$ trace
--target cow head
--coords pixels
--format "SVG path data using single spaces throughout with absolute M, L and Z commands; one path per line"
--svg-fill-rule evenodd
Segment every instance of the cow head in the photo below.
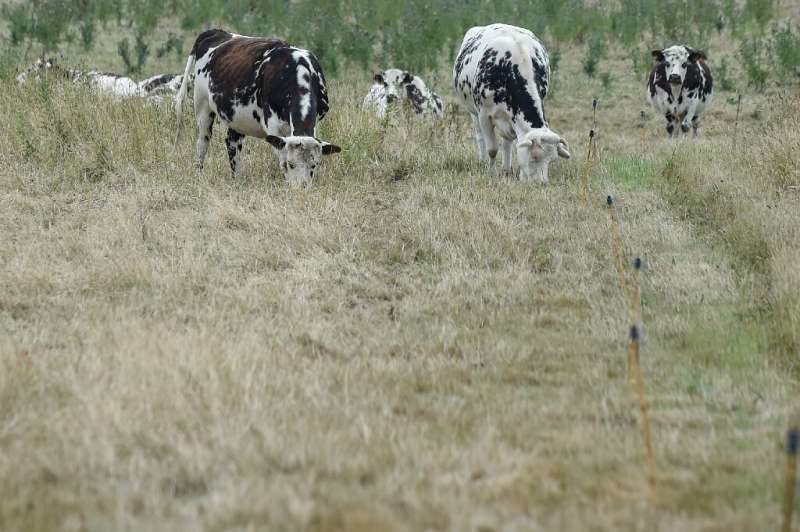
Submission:
M 699 60 L 706 58 L 705 53 L 685 46 L 676 45 L 662 50 L 654 50 L 652 54 L 657 64 L 663 64 L 666 79 L 674 91 L 677 87 L 678 91 L 682 87 L 690 63 L 695 63 Z
M 30 77 L 38 81 L 41 81 L 41 74 L 56 67 L 55 60 L 50 57 L 40 57 L 26 69 L 16 77 L 16 81 L 20 84 L 26 83 Z
M 549 179 L 548 171 L 550 163 L 561 157 L 568 159 L 571 157 L 567 142 L 556 133 L 546 127 L 533 129 L 517 141 L 517 155 L 522 179 L 547 183 Z
M 293 136 L 283 137 L 271 135 L 267 135 L 266 139 L 278 154 L 280 167 L 286 180 L 293 185 L 307 184 L 311 182 L 322 156 L 342 152 L 340 147 L 317 139 L 311 136 Z
M 406 71 L 398 69 L 388 69 L 380 73 L 375 74 L 374 81 L 376 84 L 380 84 L 384 87 L 387 103 L 393 103 L 402 99 L 406 93 L 405 85 L 413 81 L 413 76 Z

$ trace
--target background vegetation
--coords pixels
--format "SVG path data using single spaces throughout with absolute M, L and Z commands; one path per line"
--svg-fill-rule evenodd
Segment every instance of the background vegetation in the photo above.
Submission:
M 782 81 L 797 78 L 800 65 L 800 34 L 793 22 L 777 22 L 780 6 L 776 0 L 624 0 L 588 3 L 583 0 L 531 0 L 523 3 L 511 0 L 372 1 L 342 0 L 36 0 L 5 5 L 0 13 L 7 23 L 11 43 L 28 45 L 37 53 L 51 52 L 64 43 L 79 43 L 87 52 L 95 46 L 97 33 L 119 25 L 131 31 L 115 43 L 128 73 L 141 73 L 150 55 L 174 52 L 179 56 L 186 52 L 174 34 L 152 36 L 161 23 L 168 22 L 190 36 L 213 24 L 230 27 L 244 34 L 280 36 L 314 51 L 330 73 L 349 63 L 365 68 L 373 64 L 391 64 L 421 72 L 439 67 L 443 56 L 451 61 L 466 28 L 489 20 L 511 22 L 532 29 L 547 41 L 556 58 L 563 47 L 585 46 L 584 71 L 593 77 L 609 45 L 617 45 L 627 50 L 635 70 L 645 72 L 651 63 L 650 49 L 677 42 L 690 43 L 697 48 L 707 48 L 714 36 L 727 35 L 731 46 L 716 60 L 745 62 L 746 83 L 762 88 L 770 77 Z

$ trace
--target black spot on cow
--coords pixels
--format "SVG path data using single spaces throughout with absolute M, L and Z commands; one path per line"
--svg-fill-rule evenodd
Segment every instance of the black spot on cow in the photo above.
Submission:
M 498 58 L 498 51 L 488 47 L 478 65 L 478 74 L 474 84 L 477 90 L 473 90 L 473 95 L 476 100 L 485 98 L 485 91 L 490 90 L 494 92 L 494 103 L 503 103 L 507 105 L 515 117 L 521 115 L 534 128 L 540 128 L 546 126 L 546 119 L 541 106 L 528 91 L 528 82 L 520 71 L 520 67 L 506 56 Z M 541 64 L 541 70 L 535 69 L 537 78 L 547 79 L 547 69 Z M 540 97 L 547 92 L 540 87 L 538 90 Z
M 164 74 L 152 80 L 147 83 L 142 87 L 145 92 L 149 93 L 153 92 L 172 81 L 176 76 L 175 74 Z
M 233 35 L 226 31 L 219 29 L 210 29 L 201 33 L 196 39 L 190 54 L 197 58 L 202 57 L 207 53 L 209 49 L 218 46 L 222 43 L 231 39 Z

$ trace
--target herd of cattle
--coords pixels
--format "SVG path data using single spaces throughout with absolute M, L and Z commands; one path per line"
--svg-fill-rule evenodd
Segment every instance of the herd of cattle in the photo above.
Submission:
M 316 126 L 329 110 L 326 80 L 315 54 L 278 39 L 249 37 L 213 28 L 200 34 L 194 43 L 183 74 L 164 74 L 137 82 L 131 78 L 94 71 L 82 71 L 62 68 L 50 59 L 40 59 L 16 78 L 22 84 L 32 77 L 39 80 L 43 74 L 88 84 L 98 91 L 118 97 L 140 96 L 158 101 L 173 95 L 178 118 L 190 84 L 193 80 L 195 114 L 198 130 L 196 144 L 197 165 L 202 168 L 215 121 L 218 117 L 227 127 L 226 143 L 232 174 L 238 175 L 244 137 L 263 138 L 275 149 L 283 175 L 290 184 L 309 184 L 323 155 L 341 152 L 340 146 L 316 138 Z M 548 126 L 543 103 L 550 85 L 549 53 L 530 30 L 503 24 L 492 24 L 467 30 L 452 70 L 456 97 L 472 118 L 480 159 L 493 169 L 500 147 L 503 153 L 502 172 L 511 176 L 514 145 L 522 179 L 547 183 L 549 165 L 560 157 L 570 158 L 568 142 Z M 647 97 L 667 122 L 666 132 L 672 137 L 691 128 L 696 137 L 701 116 L 713 96 L 713 80 L 703 52 L 684 46 L 673 46 L 652 52 L 656 62 L 648 80 Z M 384 118 L 389 107 L 404 103 L 417 115 L 442 118 L 444 111 L 441 97 L 431 91 L 420 77 L 399 69 L 387 69 L 375 75 L 373 84 L 362 105 Z

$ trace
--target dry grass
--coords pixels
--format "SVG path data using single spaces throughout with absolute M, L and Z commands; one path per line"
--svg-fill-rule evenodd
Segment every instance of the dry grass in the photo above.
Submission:
M 565 55 L 548 112 L 552 125 L 570 140 L 575 159 L 555 168 L 548 188 L 497 180 L 480 169 L 465 116 L 458 114 L 435 126 L 396 116 L 384 125 L 357 110 L 370 78 L 351 73 L 332 83 L 333 111 L 321 135 L 346 147 L 342 156 L 327 159 L 316 186 L 292 191 L 283 184 L 265 144 L 247 139 L 243 178 L 231 180 L 220 130 L 216 133 L 205 172 L 192 170 L 192 132 L 172 151 L 173 119 L 168 111 L 136 102 L 114 103 L 72 88 L 21 91 L 6 81 L 0 92 L 0 233 L 0 530 L 318 530 L 761 530 L 778 527 L 782 490 L 781 437 L 796 404 L 797 373 L 785 370 L 797 356 L 798 289 L 797 124 L 769 119 L 774 108 L 764 96 L 746 96 L 740 148 L 731 151 L 732 106 L 720 93 L 698 143 L 669 142 L 656 119 L 637 129 L 643 87 L 622 67 L 610 93 L 578 76 L 579 65 Z M 635 390 L 625 383 L 627 304 L 618 286 L 604 201 L 607 192 L 618 196 L 629 258 L 638 253 L 646 260 L 643 354 L 659 478 L 657 502 L 647 502 L 644 455 Z M 581 206 L 579 182 L 592 96 L 600 95 L 599 127 L 603 163 L 590 208 Z

